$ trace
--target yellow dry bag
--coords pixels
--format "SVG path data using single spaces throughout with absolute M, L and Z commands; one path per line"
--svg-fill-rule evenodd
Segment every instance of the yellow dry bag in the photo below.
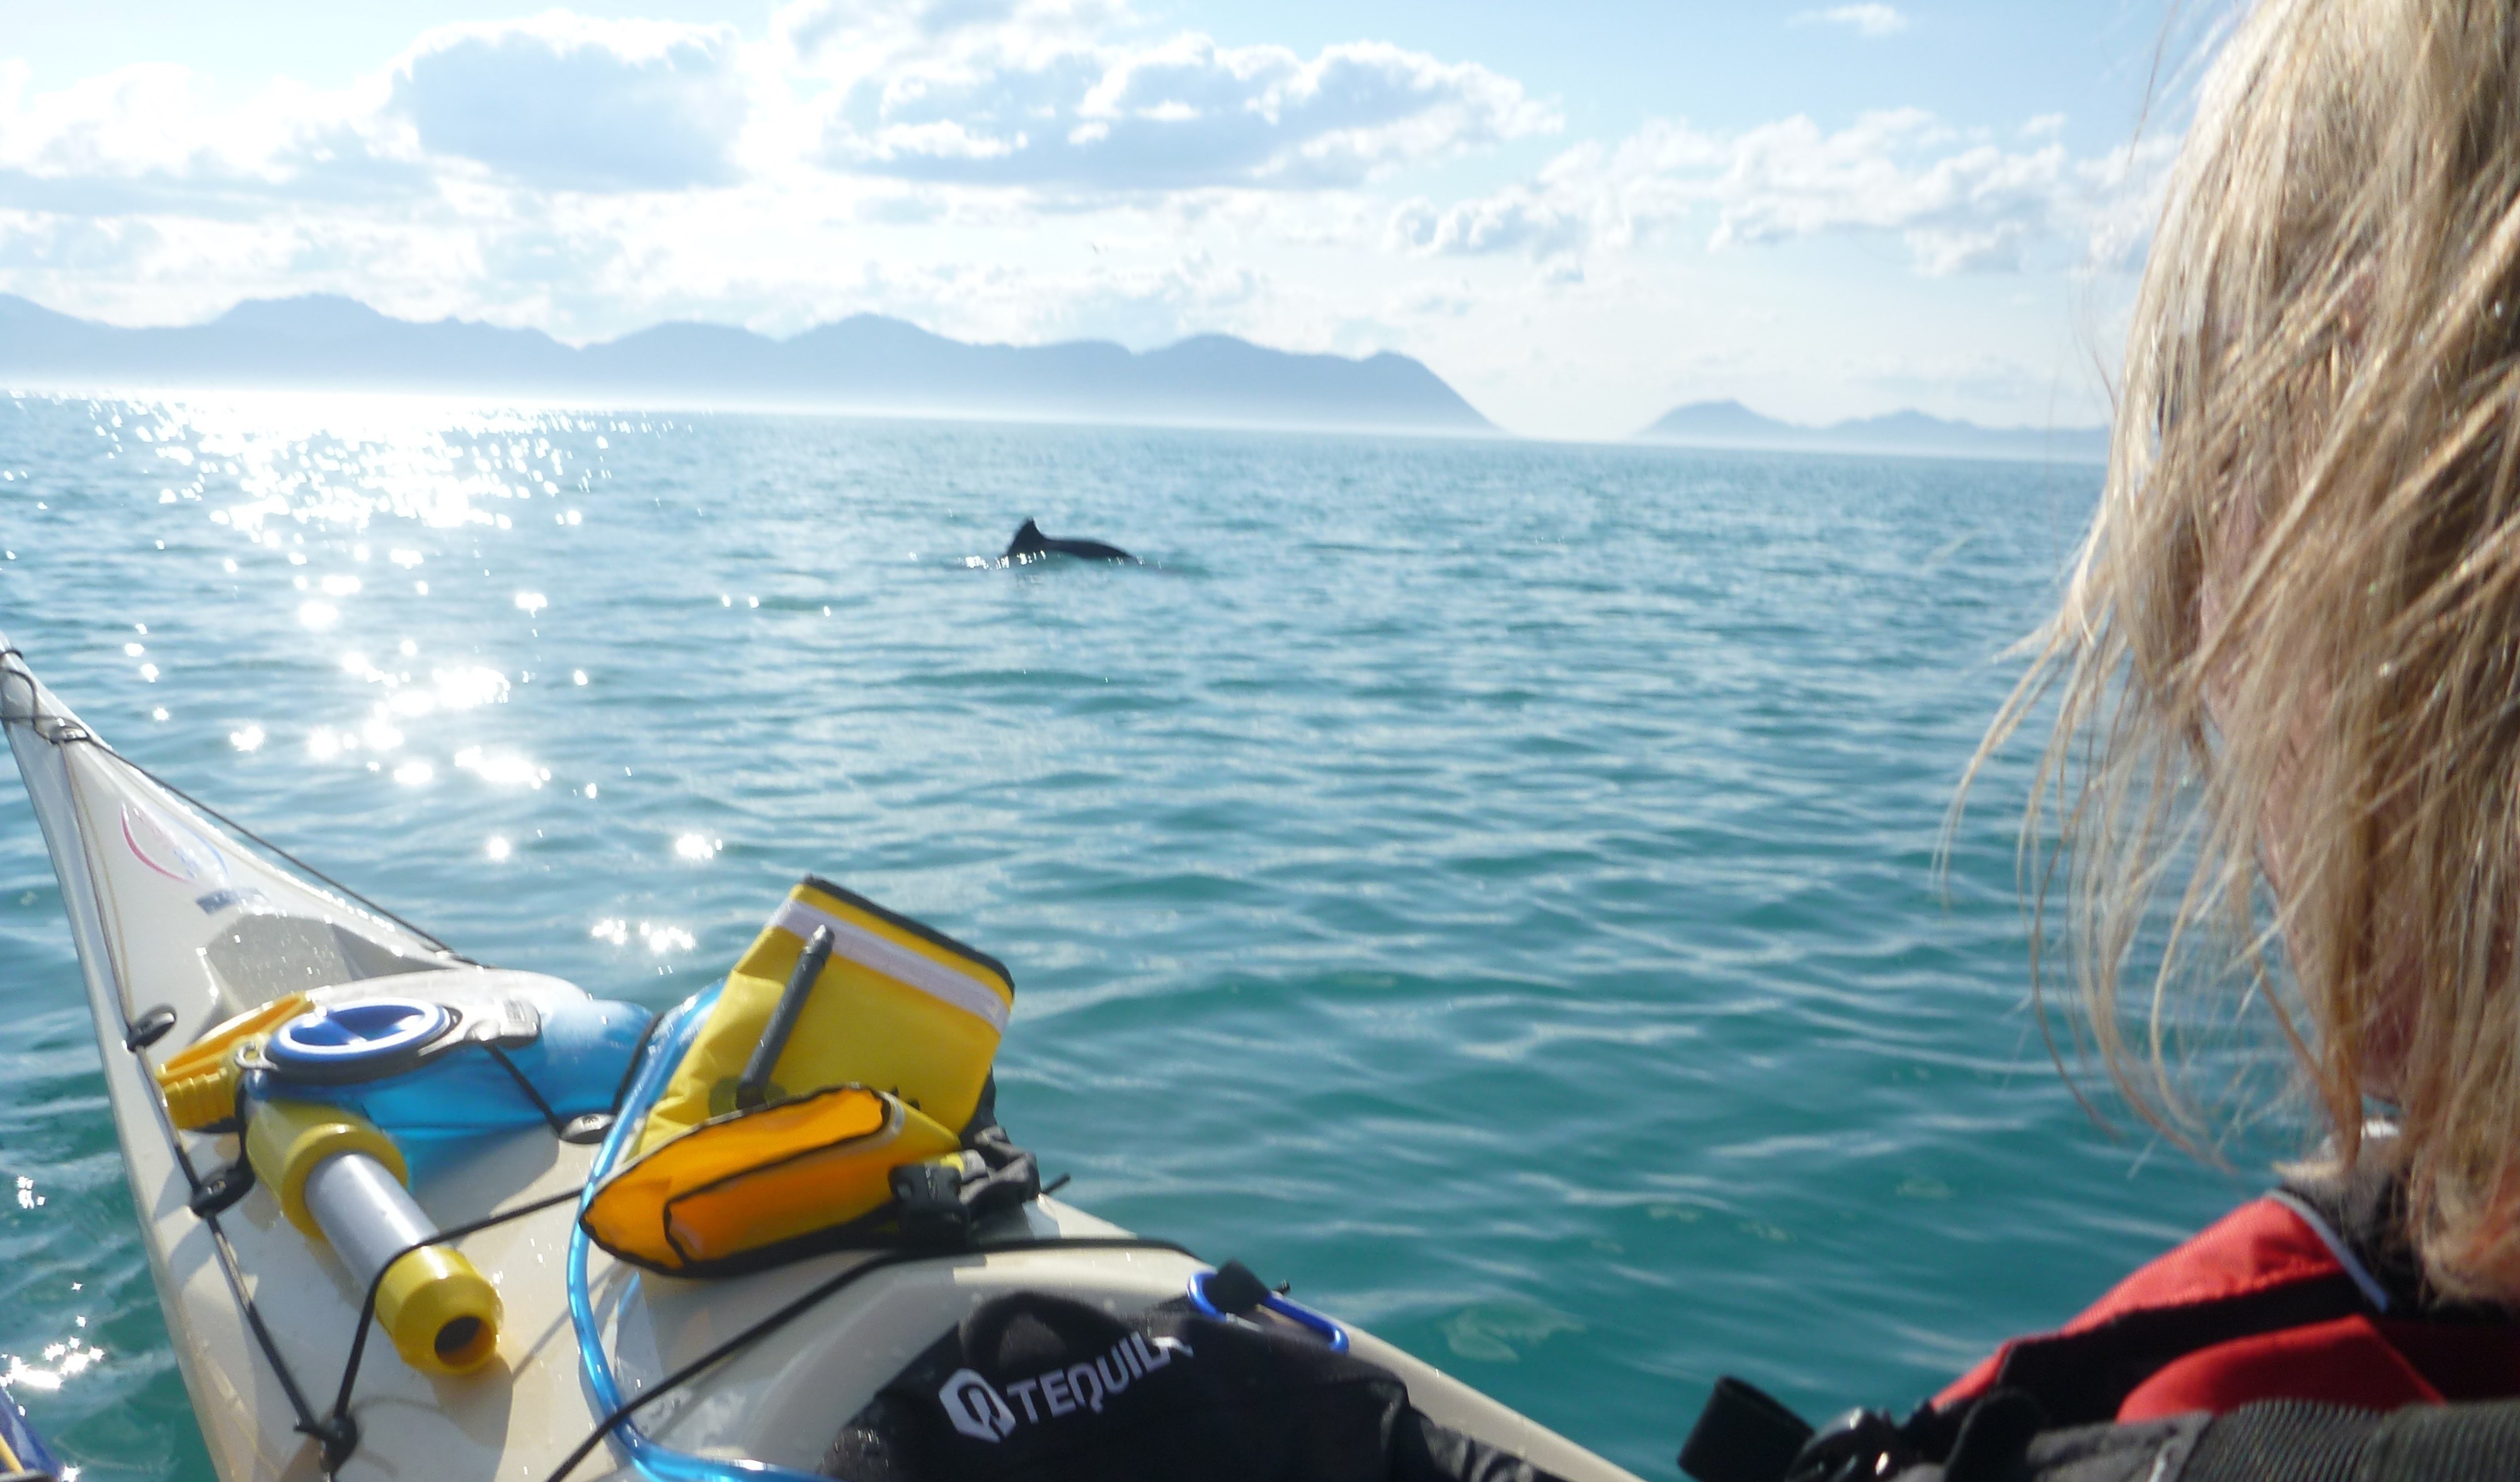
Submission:
M 1014 993 L 1010 973 L 997 960 L 829 882 L 810 876 L 796 887 L 730 973 L 712 1010 L 633 1139 L 630 1159 L 600 1188 L 581 1218 L 590 1237 L 622 1260 L 675 1275 L 732 1274 L 845 1243 L 891 1202 L 894 1168 L 956 1154 L 980 1103 Z

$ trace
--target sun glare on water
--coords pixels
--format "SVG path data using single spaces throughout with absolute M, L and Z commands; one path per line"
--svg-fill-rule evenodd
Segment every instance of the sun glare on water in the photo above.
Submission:
M 532 680 L 533 625 L 550 618 L 558 592 L 543 583 L 493 588 L 514 628 L 483 633 L 471 583 L 520 560 L 522 531 L 543 529 L 534 557 L 567 556 L 592 499 L 608 492 L 606 455 L 622 425 L 596 412 L 480 405 L 421 395 L 230 393 L 190 399 L 92 403 L 101 445 L 125 461 L 149 461 L 155 501 L 205 521 L 215 577 L 246 593 L 280 583 L 279 614 L 337 650 L 327 660 L 354 681 L 328 711 L 324 703 L 278 720 L 228 723 L 233 750 L 258 753 L 273 741 L 302 760 L 412 789 L 460 779 L 494 789 L 542 789 L 554 773 L 503 741 L 503 728 L 476 721 Z M 122 649 L 145 682 L 158 682 L 166 655 L 134 639 Z M 431 601 L 430 581 L 370 581 L 384 566 L 415 577 L 428 566 L 452 604 Z M 561 666 L 561 684 L 585 686 L 586 671 Z M 484 846 L 494 860 L 513 849 L 502 834 Z M 571 793 L 596 795 L 570 779 Z

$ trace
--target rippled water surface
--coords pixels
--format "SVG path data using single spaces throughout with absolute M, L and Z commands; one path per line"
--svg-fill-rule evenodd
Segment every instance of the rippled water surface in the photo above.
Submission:
M 1005 1120 L 1095 1213 L 1253 1266 L 1644 1474 L 1660 1477 L 1714 1375 L 1736 1370 L 1810 1411 L 1916 1400 L 2007 1332 L 2048 1325 L 2245 1187 L 2091 1128 L 2055 1076 L 2022 1009 L 2027 948 L 2009 885 L 2022 759 L 2000 766 L 1959 832 L 1947 900 L 1931 861 L 1955 781 L 2008 680 L 1996 655 L 2036 617 L 2097 483 L 2088 468 L 1116 430 L 520 411 L 382 401 L 95 402 L 0 400 L 0 627 L 84 718 L 125 751 L 479 958 L 661 1007 L 715 977 L 800 872 L 820 872 L 1003 957 L 1020 992 L 999 1068 Z M 18 1400 L 89 1477 L 207 1477 L 140 1251 L 57 890 L 22 790 L 0 786 L 0 1350 Z M 1023 517 L 1133 549 L 1146 566 L 991 564 Z

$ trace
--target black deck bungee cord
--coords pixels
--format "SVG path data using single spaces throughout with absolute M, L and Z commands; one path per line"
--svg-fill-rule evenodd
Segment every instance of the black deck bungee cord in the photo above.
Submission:
M 316 1439 L 325 1452 L 326 1471 L 336 1471 L 357 1447 L 359 1432 L 347 1411 L 374 1323 L 377 1305 L 386 1274 L 405 1256 L 583 1197 L 583 1186 L 435 1232 L 430 1237 L 399 1248 L 386 1259 L 367 1287 L 358 1324 L 333 1406 L 332 1414 L 313 1428 L 298 1427 Z
M 503 1048 L 491 1040 L 472 1040 L 466 1042 L 485 1052 L 510 1078 L 559 1141 L 577 1146 L 600 1141 L 612 1124 L 612 1111 L 586 1113 L 563 1119 Z M 644 1051 L 647 1041 L 644 1033 L 632 1055 Z M 622 1092 L 617 1089 L 611 1105 L 618 1106 Z
M 245 1283 L 242 1266 L 215 1213 L 198 1214 L 209 1232 L 222 1275 L 298 1421 L 296 1429 L 314 1436 L 319 1422 Z M 31 707 L 27 716 L 7 722 L 24 726 L 39 739 L 58 747 L 81 740 L 137 768 L 72 719 Z M 173 1127 L 160 1098 L 144 1094 L 169 1150 L 188 1187 L 190 1200 L 198 1204 L 205 1185 Z M 128 986 L 117 984 L 115 1010 L 126 1051 L 146 1073 L 146 1044 L 141 1044 L 128 1006 Z M 42 692 L 19 648 L 0 648 L 0 677 L 13 672 L 25 680 L 34 696 Z
M 294 1429 L 309 1436 L 320 1436 L 320 1422 L 314 1415 L 289 1365 L 282 1357 L 252 1296 L 245 1289 L 243 1269 L 216 1215 L 203 1217 L 202 1223 L 209 1229 L 224 1276 L 264 1357 L 281 1383 L 285 1395 L 298 1419 Z M 185 1170 L 189 1179 L 192 1173 L 188 1164 Z

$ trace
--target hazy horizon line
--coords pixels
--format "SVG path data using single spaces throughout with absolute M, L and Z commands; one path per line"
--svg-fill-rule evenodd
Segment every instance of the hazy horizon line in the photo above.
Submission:
M 1249 435 L 1373 439 L 1610 449 L 1646 453 L 1764 453 L 1822 458 L 1898 458 L 1939 461 L 2088 464 L 2084 458 L 1953 448 L 1835 447 L 1649 438 L 1639 432 L 1616 438 L 1570 436 L 1519 431 L 1491 422 L 1487 428 L 1332 426 L 1284 423 L 1106 418 L 982 409 L 858 407 L 735 400 L 711 403 L 666 396 L 633 401 L 603 401 L 561 394 L 468 392 L 432 387 L 314 388 L 269 384 L 51 384 L 12 382 L 0 373 L 0 392 L 12 400 L 167 402 L 283 399 L 323 402 L 420 402 L 468 409 L 495 408 L 530 412 L 634 415 L 739 416 L 1164 432 L 1212 432 Z M 2088 431 L 2092 428 L 1998 429 L 1958 423 L 1980 431 Z

